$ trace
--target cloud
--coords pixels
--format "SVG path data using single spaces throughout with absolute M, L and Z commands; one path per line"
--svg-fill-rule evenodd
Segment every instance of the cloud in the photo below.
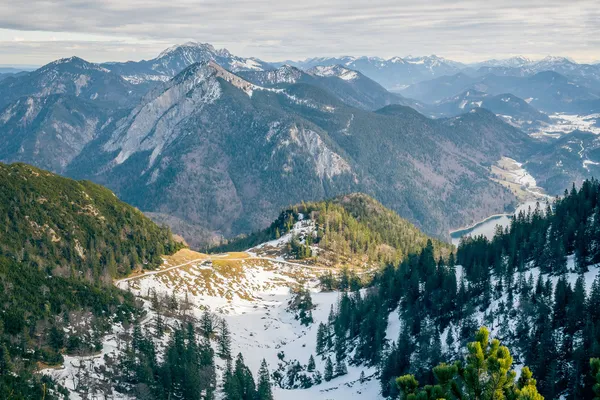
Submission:
M 218 1 L 212 0 L 63 0 L 59 1 L 31 0 L 0 4 L 0 56 L 3 63 L 46 62 L 72 53 L 93 61 L 152 58 L 167 46 L 189 40 L 209 42 L 243 56 L 255 56 L 268 60 L 344 54 L 390 56 L 412 54 L 436 54 L 464 61 L 471 61 L 522 54 L 534 57 L 552 54 L 569 56 L 577 60 L 588 61 L 598 59 L 600 54 L 600 11 L 595 0 L 576 0 L 566 3 L 561 0 L 450 1 L 436 0 L 426 2 L 381 0 L 319 0 L 289 1 L 243 0 Z M 13 40 L 15 36 L 22 39 L 18 44 Z M 32 47 L 39 51 L 32 55 Z

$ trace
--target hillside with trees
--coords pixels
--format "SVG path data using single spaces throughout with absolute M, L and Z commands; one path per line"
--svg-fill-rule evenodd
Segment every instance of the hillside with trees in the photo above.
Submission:
M 33 373 L 39 366 L 61 364 L 64 354 L 79 355 L 91 354 L 102 349 L 102 336 L 115 324 L 131 322 L 140 316 L 141 311 L 132 294 L 120 290 L 112 285 L 112 279 L 138 269 L 152 269 L 159 265 L 162 255 L 172 253 L 180 247 L 173 239 L 169 230 L 156 225 L 134 208 L 120 201 L 111 191 L 90 182 L 76 182 L 24 164 L 0 165 L 0 219 L 3 223 L 0 236 L 0 302 L 2 309 L 0 316 L 0 397 L 13 399 L 54 398 L 60 391 L 47 379 Z
M 461 359 L 461 350 L 480 325 L 489 326 L 493 334 L 509 348 L 517 363 L 528 365 L 537 381 L 538 390 L 546 398 L 580 399 L 593 397 L 594 381 L 589 359 L 600 357 L 600 280 L 597 263 L 597 232 L 600 192 L 600 184 L 594 180 L 584 182 L 580 189 L 574 188 L 544 210 L 538 208 L 514 217 L 511 226 L 503 230 L 499 228 L 493 240 L 480 237 L 463 240 L 455 256 L 436 259 L 432 244 L 398 264 L 388 264 L 374 280 L 373 286 L 365 290 L 349 290 L 342 295 L 328 322 L 321 325 L 321 342 L 316 343 L 317 352 L 324 358 L 332 356 L 338 364 L 377 366 L 383 396 L 396 399 L 401 394 L 396 379 L 410 373 L 422 385 L 436 385 L 436 368 L 443 360 L 449 364 Z M 396 337 L 387 338 L 389 320 L 396 314 L 400 324 Z
M 108 282 L 115 277 L 126 275 L 137 269 L 153 269 L 161 263 L 161 255 L 171 253 L 181 247 L 173 239 L 169 229 L 158 226 L 136 209 L 121 201 L 108 189 L 87 181 L 74 181 L 25 164 L 0 165 L 0 219 L 3 223 L 0 239 L 0 254 L 17 262 L 64 277 L 83 277 L 92 282 L 100 279 Z
M 300 246 L 318 246 L 320 254 L 334 255 L 338 261 L 358 260 L 360 263 L 399 262 L 410 254 L 417 252 L 428 244 L 428 240 L 432 240 L 436 255 L 448 255 L 451 251 L 452 245 L 430 238 L 411 223 L 369 196 L 361 193 L 348 194 L 325 201 L 302 203 L 283 210 L 277 219 L 268 228 L 250 235 L 236 238 L 226 244 L 216 247 L 211 251 L 220 252 L 243 250 L 279 238 L 291 231 L 296 223 L 301 220 L 313 223 L 315 228 L 312 234 L 305 238 L 292 237 L 289 248 L 293 255 L 300 259 L 312 256 Z

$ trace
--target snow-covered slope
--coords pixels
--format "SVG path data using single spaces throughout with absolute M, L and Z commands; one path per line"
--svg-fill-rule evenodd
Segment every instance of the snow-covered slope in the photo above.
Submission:
M 155 316 L 149 301 L 151 295 L 174 296 L 181 301 L 185 298 L 191 305 L 191 314 L 199 319 L 206 309 L 227 322 L 231 332 L 233 354 L 242 353 L 247 364 L 254 373 L 259 369 L 262 359 L 266 359 L 272 372 L 278 368 L 282 370 L 296 361 L 305 367 L 311 355 L 315 357 L 317 371 L 323 371 L 325 362 L 315 351 L 318 322 L 327 322 L 331 308 L 336 306 L 339 296 L 338 292 L 321 292 L 318 285 L 318 276 L 330 270 L 326 267 L 289 260 L 283 253 L 293 235 L 302 239 L 314 232 L 314 222 L 302 221 L 296 223 L 291 231 L 277 240 L 267 242 L 245 252 L 209 255 L 183 250 L 173 256 L 166 257 L 164 264 L 159 270 L 129 277 L 115 282 L 118 287 L 130 291 L 144 301 L 149 314 L 141 324 L 151 327 Z M 379 399 L 379 386 L 375 377 L 376 369 L 348 366 L 348 374 L 306 389 L 286 389 L 273 385 L 276 400 L 301 399 Z M 73 398 L 79 399 L 83 379 L 87 387 L 93 387 L 101 393 L 100 383 L 105 379 L 101 370 L 108 368 L 106 360 L 119 355 L 124 350 L 117 337 L 125 330 L 122 326 L 115 326 L 112 334 L 104 338 L 102 352 L 88 357 L 67 356 L 63 368 L 41 371 L 51 375 L 70 390 Z M 314 306 L 311 312 L 315 322 L 307 326 L 301 324 L 288 306 L 293 297 L 292 289 L 300 286 L 310 289 Z M 280 249 L 280 256 L 272 257 L 258 255 Z M 224 361 L 217 360 L 218 376 L 223 375 Z M 110 398 L 125 399 L 129 397 L 114 392 Z M 156 344 L 160 350 L 166 339 Z
M 167 81 L 192 64 L 200 62 L 213 61 L 232 72 L 245 71 L 261 71 L 273 69 L 269 64 L 255 58 L 244 58 L 233 55 L 226 49 L 217 49 L 208 43 L 188 42 L 181 45 L 176 45 L 166 49 L 153 59 L 136 62 L 116 63 L 106 63 L 102 66 L 120 75 L 128 81 L 134 84 L 140 84 L 155 81 Z

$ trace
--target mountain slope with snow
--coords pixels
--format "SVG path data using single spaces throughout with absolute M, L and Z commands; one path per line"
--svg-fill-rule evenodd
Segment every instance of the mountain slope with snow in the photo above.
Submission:
M 409 56 L 405 58 L 395 57 L 387 59 L 376 57 L 350 57 L 314 58 L 296 62 L 286 62 L 306 70 L 316 67 L 325 67 L 335 65 L 341 65 L 347 68 L 358 71 L 377 82 L 389 90 L 397 90 L 410 84 L 444 75 L 454 74 L 464 67 L 462 64 L 433 55 L 424 57 L 415 57 Z
M 167 81 L 192 64 L 201 62 L 212 61 L 233 72 L 244 71 L 260 71 L 274 69 L 269 64 L 255 58 L 246 58 L 235 56 L 225 49 L 217 49 L 208 43 L 188 42 L 181 45 L 175 45 L 163 51 L 155 59 L 132 62 L 119 63 L 115 62 L 102 64 L 103 67 L 121 76 L 128 81 L 134 84 L 162 81 Z

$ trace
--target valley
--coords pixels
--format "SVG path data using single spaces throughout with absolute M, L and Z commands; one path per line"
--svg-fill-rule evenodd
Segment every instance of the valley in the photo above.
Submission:
M 461 62 L 438 56 L 323 56 L 271 62 L 252 55 L 249 47 L 241 56 L 208 43 L 190 41 L 155 52 L 152 58 L 112 62 L 98 52 L 92 61 L 64 54 L 36 69 L 0 68 L 0 386 L 0 398 L 15 400 L 288 400 L 435 400 L 439 399 L 580 400 L 600 396 L 600 124 L 600 64 L 588 64 L 563 57 L 517 57 Z

